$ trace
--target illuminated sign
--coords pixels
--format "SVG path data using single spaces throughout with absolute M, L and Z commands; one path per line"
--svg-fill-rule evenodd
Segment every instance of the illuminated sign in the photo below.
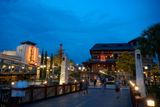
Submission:
M 37 48 L 33 46 L 28 46 L 26 52 L 26 61 L 29 65 L 30 64 L 36 65 L 38 61 L 38 48 Z
M 100 61 L 106 61 L 106 58 L 104 54 L 102 52 L 100 56 Z

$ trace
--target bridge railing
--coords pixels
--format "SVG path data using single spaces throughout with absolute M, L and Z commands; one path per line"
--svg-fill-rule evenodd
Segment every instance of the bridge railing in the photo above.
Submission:
M 5 99 L 0 99 L 1 101 L 1 105 L 8 106 L 6 105 L 10 103 L 8 102 L 12 102 L 9 104 L 15 104 L 15 103 L 12 98 L 11 95 L 11 90 L 22 91 L 26 92 L 25 93 L 25 97 L 22 97 L 18 99 L 19 100 L 15 102 L 18 104 L 22 104 L 29 103 L 45 99 L 59 96 L 67 94 L 76 92 L 80 91 L 80 84 L 78 83 L 74 84 L 70 84 L 58 85 L 50 86 L 46 85 L 40 86 L 31 86 L 27 88 L 13 88 L 9 90 L 7 90 L 7 94 L 8 92 L 7 96 L 6 96 L 5 96 L 6 94 L 2 93 L 1 98 L 5 98 Z M 4 100 L 7 98 L 5 97 L 7 97 L 8 100 Z M 6 102 L 3 102 L 4 101 Z
M 131 98 L 133 106 L 134 107 L 160 107 L 156 105 L 158 104 L 155 102 L 155 98 L 151 97 L 148 93 L 147 96 L 145 98 L 141 97 L 141 93 L 139 91 L 139 87 L 137 86 L 136 85 L 134 82 L 130 81 L 130 90 Z

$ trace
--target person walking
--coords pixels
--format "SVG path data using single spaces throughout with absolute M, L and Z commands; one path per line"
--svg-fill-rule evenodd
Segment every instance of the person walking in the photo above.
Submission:
M 119 78 L 117 78 L 115 82 L 115 86 L 116 98 L 119 99 L 120 95 L 120 85 L 121 83 Z
M 97 79 L 94 79 L 94 89 L 96 87 Z
M 89 83 L 87 79 L 83 82 L 83 87 L 84 91 L 83 92 L 84 94 L 88 94 L 88 87 Z
M 80 90 L 79 88 L 79 93 L 80 95 L 83 90 L 83 82 L 81 80 L 79 86 Z
M 101 81 L 102 85 L 102 90 L 103 92 L 106 88 L 106 78 L 104 76 L 102 79 L 102 83 Z

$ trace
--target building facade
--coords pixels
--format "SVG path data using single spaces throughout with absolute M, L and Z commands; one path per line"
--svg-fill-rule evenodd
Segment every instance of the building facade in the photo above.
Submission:
M 38 60 L 38 48 L 37 48 L 35 43 L 28 41 L 26 42 L 22 42 L 20 46 L 17 47 L 16 51 L 4 51 L 0 53 L 0 80 L 1 82 L 8 81 L 14 81 L 20 76 L 24 76 L 31 79 L 32 78 L 34 79 L 36 76 L 36 71 Z
M 117 70 L 116 67 L 116 62 L 120 54 L 124 52 L 128 52 L 134 55 L 134 48 L 130 45 L 127 43 L 106 43 L 104 44 L 95 44 L 90 50 L 91 59 L 89 61 L 85 62 L 84 63 L 85 66 L 90 69 L 90 70 L 89 74 L 91 79 L 97 78 L 98 75 L 102 73 L 109 72 L 107 73 L 112 73 L 116 71 Z

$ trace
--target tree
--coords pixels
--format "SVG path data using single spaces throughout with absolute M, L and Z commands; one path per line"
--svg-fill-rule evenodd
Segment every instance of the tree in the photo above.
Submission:
M 116 68 L 119 70 L 132 75 L 135 76 L 135 62 L 134 57 L 131 53 L 127 52 L 122 52 L 124 53 L 121 53 L 116 63 Z
M 156 75 L 157 76 L 159 76 L 160 75 L 160 71 L 158 66 L 157 65 L 153 65 L 151 69 L 151 72 L 150 72 L 153 77 L 154 81 L 154 84 L 157 85 Z
M 50 70 L 52 70 L 53 64 L 53 53 L 51 53 L 50 60 Z
M 41 57 L 41 61 L 40 65 L 41 63 L 40 70 L 40 79 L 44 78 L 43 77 L 43 68 L 41 67 L 44 63 L 44 49 L 42 49 Z
M 140 35 L 139 42 L 139 48 L 141 51 L 143 56 L 144 56 L 148 55 L 153 57 L 157 57 L 158 61 L 158 65 L 160 61 L 160 45 L 159 47 L 160 39 L 160 23 L 159 23 L 157 24 L 156 24 L 150 27 L 146 30 L 145 30 L 141 36 Z
M 48 58 L 48 54 L 46 50 L 45 52 L 44 61 L 44 72 L 43 70 L 44 76 L 44 80 L 46 77 L 47 71 L 47 67 L 48 63 L 47 65 L 48 60 L 47 56 Z

